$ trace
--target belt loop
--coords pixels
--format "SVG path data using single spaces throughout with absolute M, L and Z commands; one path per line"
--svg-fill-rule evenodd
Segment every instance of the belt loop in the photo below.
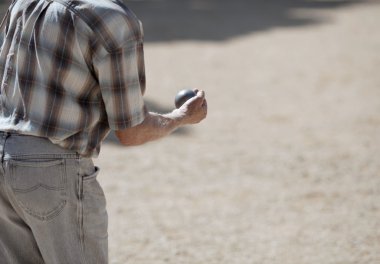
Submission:
M 0 143 L 0 158 L 1 162 L 3 161 L 4 151 L 4 149 L 5 143 L 7 139 L 11 134 L 8 132 L 1 132 Z
M 7 138 L 11 135 L 9 132 L 1 132 L 0 143 L 0 163 L 1 161 L 0 168 L 0 173 L 3 177 L 4 175 L 4 149 Z

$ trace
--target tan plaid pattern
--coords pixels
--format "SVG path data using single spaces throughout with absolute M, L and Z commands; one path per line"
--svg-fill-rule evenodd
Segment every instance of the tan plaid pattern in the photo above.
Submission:
M 120 0 L 17 0 L 11 9 L 4 28 L 0 57 L 0 82 L 1 86 L 0 103 L 0 131 L 15 131 L 19 133 L 49 138 L 53 142 L 65 148 L 74 150 L 84 156 L 98 156 L 101 143 L 111 129 L 118 130 L 137 125 L 143 121 L 146 111 L 142 97 L 145 90 L 145 78 L 143 52 L 143 35 L 140 21 L 136 17 Z

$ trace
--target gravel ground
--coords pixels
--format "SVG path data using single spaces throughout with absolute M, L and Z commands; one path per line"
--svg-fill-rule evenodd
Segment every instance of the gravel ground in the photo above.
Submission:
M 110 263 L 159 264 L 163 263 L 182 264 L 339 264 L 380 264 L 380 76 L 378 72 L 380 65 L 380 3 L 376 1 L 359 3 L 333 2 L 305 3 L 290 1 L 280 4 L 242 1 L 217 3 L 213 1 L 183 1 L 182 5 L 167 1 L 138 1 L 129 3 L 145 23 L 146 45 L 146 61 L 148 84 L 146 98 L 149 106 L 158 112 L 171 110 L 176 91 L 185 87 L 197 87 L 206 90 L 209 107 L 209 118 L 198 126 L 185 128 L 166 139 L 139 147 L 127 149 L 119 147 L 111 140 L 104 144 L 101 155 L 97 162 L 102 169 L 100 180 L 107 194 L 110 222 Z M 162 16 L 172 14 L 174 18 Z
M 202 124 L 181 129 L 168 138 L 139 147 L 125 148 L 118 146 L 112 136 L 103 145 L 101 155 L 95 162 L 102 168 L 99 178 L 107 196 L 109 219 L 110 263 L 115 264 L 328 264 L 380 264 L 380 1 L 251 1 L 173 0 L 151 1 L 129 1 L 131 7 L 144 22 L 146 39 L 145 49 L 147 76 L 146 104 L 154 111 L 170 111 L 175 93 L 185 87 L 197 87 L 206 90 L 210 115 Z

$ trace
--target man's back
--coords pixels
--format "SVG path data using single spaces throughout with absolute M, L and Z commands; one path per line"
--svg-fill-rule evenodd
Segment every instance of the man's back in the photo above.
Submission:
M 145 76 L 142 55 L 143 49 L 142 45 L 143 37 L 140 23 L 133 13 L 119 1 L 95 0 L 70 1 L 66 0 L 17 0 L 11 11 L 0 56 L 0 73 L 1 89 L 0 112 L 0 130 L 9 130 L 36 136 L 46 137 L 60 146 L 74 150 L 85 156 L 96 156 L 99 152 L 100 144 L 111 129 L 122 129 L 143 121 L 144 115 L 144 104 L 142 98 L 145 88 Z

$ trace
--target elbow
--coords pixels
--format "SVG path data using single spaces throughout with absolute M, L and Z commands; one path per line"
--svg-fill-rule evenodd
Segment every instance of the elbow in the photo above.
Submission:
M 123 146 L 128 147 L 135 146 L 135 144 L 134 143 L 127 140 L 120 140 L 119 138 L 119 144 Z
M 144 143 L 136 139 L 128 138 L 118 138 L 119 142 L 122 146 L 129 147 L 141 145 Z
M 139 133 L 127 133 L 129 134 L 121 133 L 117 133 L 117 132 L 115 133 L 118 139 L 119 143 L 123 146 L 130 147 L 134 146 L 138 146 L 143 144 L 146 142 L 137 134 Z

